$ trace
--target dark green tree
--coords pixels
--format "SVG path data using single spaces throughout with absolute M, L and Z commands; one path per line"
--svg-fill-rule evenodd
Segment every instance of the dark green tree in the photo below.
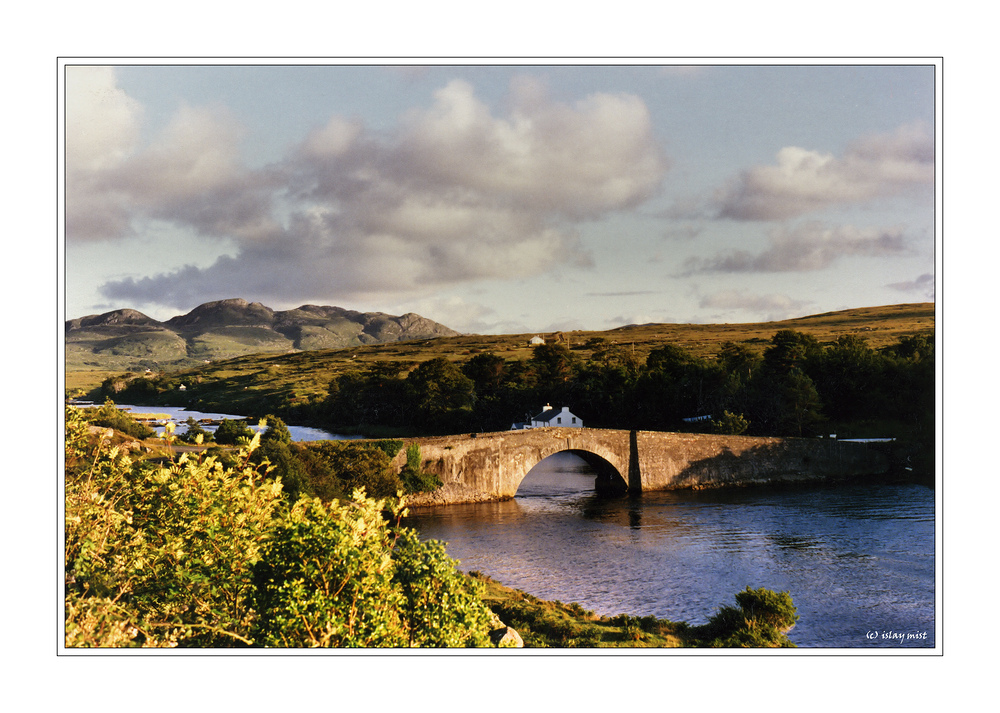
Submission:
M 324 501 L 349 497 L 355 488 L 362 488 L 373 497 L 395 497 L 403 486 L 395 472 L 391 468 L 391 459 L 384 450 L 376 445 L 350 441 L 325 441 L 319 443 L 297 446 L 294 451 L 306 474 L 310 489 L 315 495 Z
M 773 336 L 769 347 L 765 349 L 761 368 L 755 371 L 750 388 L 752 401 L 748 415 L 754 433 L 767 435 L 796 436 L 811 435 L 808 431 L 823 421 L 822 406 L 818 391 L 806 370 L 822 356 L 822 348 L 814 337 L 794 330 L 781 330 Z
M 284 421 L 273 414 L 269 414 L 265 416 L 266 428 L 261 436 L 261 444 L 271 443 L 269 442 L 288 444 L 292 442 L 292 437 L 290 431 Z
M 883 374 L 884 360 L 877 352 L 869 347 L 865 339 L 854 335 L 845 335 L 838 338 L 835 344 L 826 348 L 810 367 L 815 386 L 822 399 L 826 415 L 833 419 L 843 420 L 870 417 L 879 409 L 878 393 Z
M 250 456 L 250 463 L 260 466 L 259 470 L 265 473 L 267 478 L 281 480 L 282 490 L 288 503 L 293 504 L 303 497 L 309 497 L 314 495 L 305 466 L 299 458 L 290 443 L 275 439 L 266 440 L 262 439 L 260 445 Z
M 778 374 L 785 374 L 794 368 L 805 370 L 808 360 L 819 356 L 823 349 L 815 337 L 795 330 L 780 330 L 772 338 L 770 346 L 765 349 L 763 355 L 765 367 Z
M 589 343 L 597 347 L 585 365 L 579 370 L 577 395 L 572 399 L 579 413 L 586 418 L 586 422 L 594 426 L 619 427 L 628 427 L 632 425 L 635 390 L 641 368 L 640 364 L 631 349 L 610 343 L 603 339 L 592 339 Z
M 185 421 L 186 429 L 184 433 L 178 436 L 179 441 L 187 443 L 197 443 L 199 435 L 201 438 L 201 442 L 206 444 L 211 442 L 215 439 L 212 433 L 204 429 L 198 421 L 193 417 L 189 416 Z
M 530 364 L 535 372 L 538 383 L 544 385 L 556 385 L 569 383 L 575 376 L 579 365 L 576 357 L 565 345 L 557 343 L 546 343 L 533 348 Z
M 328 396 L 324 404 L 324 410 L 331 423 L 343 426 L 358 427 L 368 425 L 408 425 L 412 417 L 403 380 L 399 376 L 410 365 L 398 362 L 375 362 L 363 371 L 345 373 L 332 380 L 329 386 Z
M 710 414 L 717 402 L 724 376 L 721 368 L 695 356 L 675 345 L 669 344 L 652 351 L 647 358 L 645 367 L 636 387 L 636 407 L 638 411 L 639 427 L 661 430 L 680 430 L 684 427 L 683 418 Z
M 504 383 L 507 363 L 503 358 L 492 353 L 483 353 L 474 356 L 461 366 L 462 373 L 473 381 L 475 393 L 478 399 L 486 398 L 498 395 Z
M 238 419 L 223 419 L 215 432 L 215 442 L 221 445 L 236 445 L 240 443 L 240 439 L 252 439 L 254 433 L 248 426 L 246 420 Z
M 466 420 L 471 411 L 474 398 L 474 382 L 462 372 L 458 366 L 445 358 L 439 357 L 424 362 L 417 366 L 408 376 L 405 383 L 410 402 L 415 412 L 428 426 L 437 427 L 452 426 Z

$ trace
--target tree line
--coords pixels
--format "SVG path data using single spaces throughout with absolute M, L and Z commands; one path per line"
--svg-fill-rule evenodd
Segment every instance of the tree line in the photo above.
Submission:
M 703 430 L 773 436 L 814 436 L 820 429 L 870 423 L 890 423 L 909 432 L 934 432 L 934 342 L 926 336 L 908 336 L 882 349 L 871 348 L 863 337 L 848 334 L 825 346 L 809 334 L 783 329 L 759 352 L 745 344 L 725 342 L 714 358 L 700 358 L 671 343 L 655 349 L 642 362 L 629 347 L 596 337 L 585 345 L 591 355 L 586 360 L 561 343 L 538 345 L 529 358 L 509 360 L 493 353 L 479 353 L 461 363 L 438 357 L 415 366 L 386 361 L 334 378 L 318 415 L 334 427 L 362 429 L 374 426 L 398 427 L 438 433 L 505 430 L 541 409 L 541 404 L 567 405 L 591 427 L 677 431 Z

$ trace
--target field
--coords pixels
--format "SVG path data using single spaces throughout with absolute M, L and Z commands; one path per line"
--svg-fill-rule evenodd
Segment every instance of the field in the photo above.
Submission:
M 225 394 L 224 400 L 248 413 L 324 398 L 332 378 L 347 371 L 360 370 L 375 362 L 400 362 L 409 366 L 438 356 L 461 362 L 476 354 L 492 352 L 508 360 L 529 358 L 532 333 L 511 335 L 467 335 L 353 347 L 347 349 L 302 351 L 294 353 L 245 355 L 170 374 L 177 385 L 198 382 L 200 396 L 213 401 Z M 934 303 L 917 303 L 855 309 L 774 322 L 730 324 L 661 324 L 631 325 L 607 331 L 576 331 L 553 334 L 537 334 L 547 340 L 563 343 L 585 360 L 593 349 L 587 343 L 599 338 L 630 348 L 641 361 L 655 348 L 672 343 L 700 357 L 713 358 L 725 342 L 743 343 L 762 352 L 778 330 L 791 329 L 810 334 L 822 343 L 834 342 L 839 336 L 851 334 L 864 337 L 874 349 L 896 343 L 902 336 L 935 335 Z M 81 394 L 95 388 L 110 375 L 109 371 L 66 370 L 67 394 Z

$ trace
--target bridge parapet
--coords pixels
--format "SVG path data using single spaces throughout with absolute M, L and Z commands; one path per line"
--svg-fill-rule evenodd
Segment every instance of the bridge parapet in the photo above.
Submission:
M 645 491 L 823 480 L 840 477 L 885 472 L 889 465 L 884 453 L 855 444 L 826 439 L 793 439 L 580 428 L 542 428 L 526 430 L 407 439 L 421 447 L 422 469 L 438 476 L 444 485 L 436 491 L 409 496 L 412 506 L 502 500 L 514 497 L 523 478 L 538 462 L 558 452 L 574 452 L 594 467 L 598 474 L 597 486 L 637 493 Z M 401 453 L 394 464 L 400 470 L 405 463 L 405 453 Z

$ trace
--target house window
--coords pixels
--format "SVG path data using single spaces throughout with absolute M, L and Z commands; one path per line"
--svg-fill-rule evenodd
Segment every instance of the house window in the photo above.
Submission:
M 561 417 L 558 417 L 557 419 L 557 423 L 561 424 L 562 420 L 561 422 Z
M 575 424 L 576 424 L 577 420 L 577 418 L 575 417 L 572 418 L 572 423 Z

